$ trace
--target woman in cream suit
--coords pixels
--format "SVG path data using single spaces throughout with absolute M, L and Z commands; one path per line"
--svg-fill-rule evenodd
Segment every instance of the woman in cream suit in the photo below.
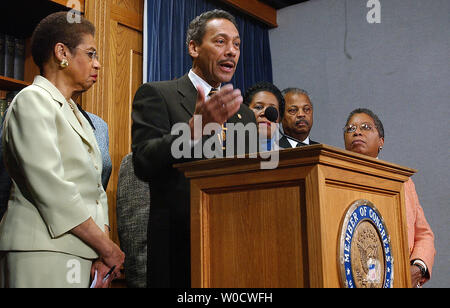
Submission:
M 71 98 L 76 94 L 87 90 L 96 82 L 100 65 L 98 60 L 94 38 L 95 28 L 90 22 L 82 18 L 80 22 L 69 23 L 66 11 L 48 16 L 37 26 L 32 38 L 32 56 L 41 73 L 30 86 L 21 91 L 12 102 L 5 119 L 2 137 L 6 167 L 13 180 L 8 208 L 0 224 L 0 287 L 88 287 L 93 276 L 97 272 L 97 287 L 105 287 L 120 274 L 119 270 L 124 260 L 124 253 L 108 237 L 108 205 L 101 179 L 102 159 L 92 128 Z M 116 268 L 103 284 L 103 278 L 112 267 Z

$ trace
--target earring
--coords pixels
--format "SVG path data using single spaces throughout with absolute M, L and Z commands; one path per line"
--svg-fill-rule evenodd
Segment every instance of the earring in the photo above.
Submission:
M 379 152 L 381 152 L 383 148 L 381 145 L 379 148 Z
M 69 63 L 68 63 L 67 59 L 63 59 L 60 64 L 61 69 L 62 68 L 64 68 L 68 67 Z

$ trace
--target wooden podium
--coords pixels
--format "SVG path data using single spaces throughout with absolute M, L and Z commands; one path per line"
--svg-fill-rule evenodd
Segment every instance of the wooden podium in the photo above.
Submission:
M 280 151 L 278 168 L 270 170 L 261 170 L 261 159 L 242 159 L 234 158 L 205 160 L 175 166 L 191 180 L 191 256 L 192 288 L 267 288 L 304 287 L 343 287 L 341 268 L 342 258 L 340 254 L 341 232 L 344 218 L 348 209 L 356 200 L 365 199 L 374 204 L 382 217 L 389 234 L 393 260 L 393 287 L 407 287 L 411 285 L 403 184 L 415 170 L 325 145 L 316 145 Z

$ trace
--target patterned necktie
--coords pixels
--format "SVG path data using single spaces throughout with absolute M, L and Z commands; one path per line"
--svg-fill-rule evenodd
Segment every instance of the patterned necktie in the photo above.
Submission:
M 220 134 L 218 134 L 219 140 L 221 141 L 222 145 L 222 150 L 225 151 L 226 149 L 226 132 L 227 130 L 226 125 L 226 121 L 223 125 L 222 123 L 222 133 Z M 216 88 L 212 88 L 209 93 L 208 96 L 211 97 L 219 91 L 220 90 Z

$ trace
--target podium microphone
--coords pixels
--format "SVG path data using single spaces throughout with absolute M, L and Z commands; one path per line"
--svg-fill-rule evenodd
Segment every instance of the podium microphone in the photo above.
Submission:
M 300 144 L 300 146 L 306 146 L 309 144 L 306 144 L 301 141 L 297 139 L 287 135 L 282 132 L 281 129 L 279 131 L 281 135 L 298 143 L 297 148 Z
M 278 112 L 276 108 L 272 106 L 269 106 L 265 111 L 265 117 L 271 122 L 276 122 L 278 118 Z

